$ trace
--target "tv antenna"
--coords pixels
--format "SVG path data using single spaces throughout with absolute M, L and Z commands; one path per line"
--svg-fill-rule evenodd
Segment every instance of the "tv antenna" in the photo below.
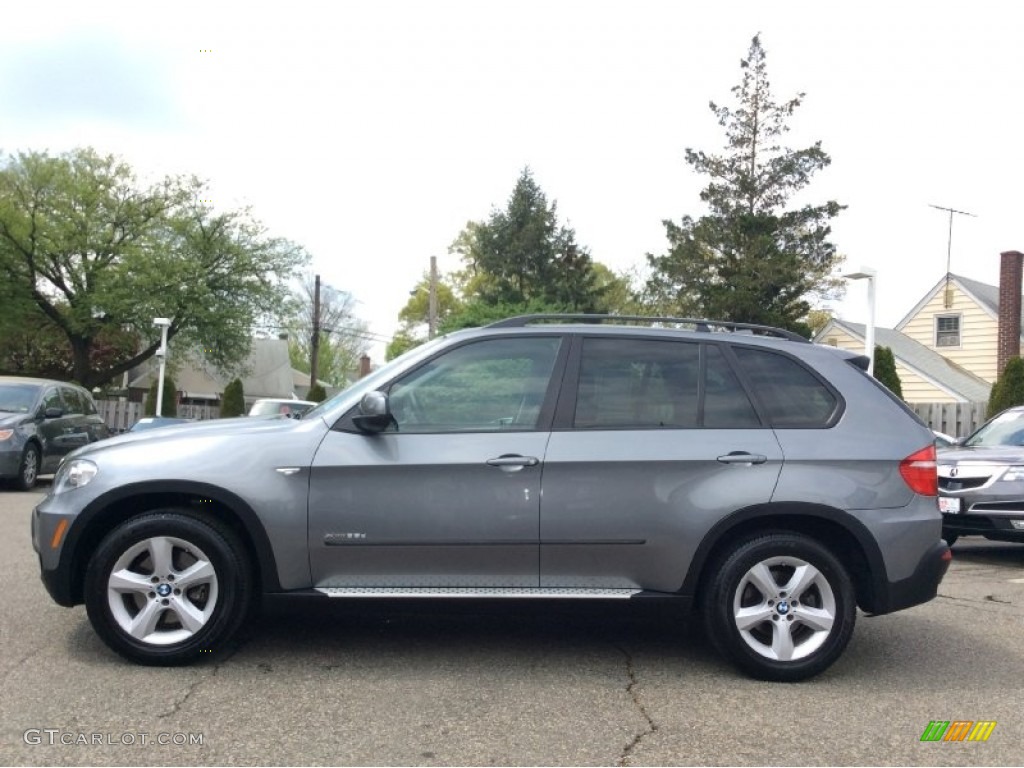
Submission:
M 955 214 L 973 217 L 977 216 L 971 213 L 947 207 L 931 204 L 929 206 L 939 210 L 949 212 L 949 225 L 947 247 L 947 283 L 951 269 L 951 245 L 953 218 Z

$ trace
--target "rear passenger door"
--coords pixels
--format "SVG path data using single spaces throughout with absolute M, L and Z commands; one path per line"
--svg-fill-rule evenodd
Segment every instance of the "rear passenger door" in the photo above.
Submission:
M 687 340 L 639 338 L 619 334 L 576 338 L 545 459 L 540 524 L 541 587 L 630 588 L 675 591 L 681 587 L 689 561 L 708 529 L 728 514 L 744 507 L 770 501 L 782 464 L 782 452 L 772 430 L 765 425 L 735 371 L 727 345 Z

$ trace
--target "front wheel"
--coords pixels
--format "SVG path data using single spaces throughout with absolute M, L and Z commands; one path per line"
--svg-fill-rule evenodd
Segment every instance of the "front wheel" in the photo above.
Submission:
M 22 457 L 15 482 L 15 486 L 18 490 L 27 491 L 33 489 L 36 483 L 40 466 L 40 457 L 39 450 L 35 443 L 30 442 L 23 450 Z
M 202 655 L 218 653 L 243 621 L 251 597 L 252 578 L 244 547 L 230 529 L 184 510 L 169 510 L 150 513 L 124 522 L 107 535 L 91 558 L 86 571 L 84 596 L 89 619 L 101 639 L 117 653 L 141 664 L 168 666 L 186 663 Z
M 841 654 L 851 637 L 856 617 L 855 597 L 851 579 L 846 570 L 830 551 L 814 540 L 800 534 L 780 532 L 762 535 L 742 542 L 718 560 L 703 601 L 704 618 L 710 639 L 724 655 L 753 677 L 773 681 L 798 681 L 814 676 L 829 667 Z

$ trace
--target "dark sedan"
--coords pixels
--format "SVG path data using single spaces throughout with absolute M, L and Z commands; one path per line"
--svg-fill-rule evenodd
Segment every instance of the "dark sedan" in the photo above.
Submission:
M 90 394 L 79 386 L 50 380 L 18 377 L 0 377 L 0 480 L 12 480 L 15 487 L 21 490 L 33 488 L 39 475 L 53 473 L 64 456 L 79 447 L 106 437 L 109 432 Z
M 942 450 L 938 453 L 939 502 L 943 517 L 943 536 L 950 545 L 961 536 L 980 535 L 992 540 L 1024 542 L 1024 407 L 1015 407 L 998 414 L 961 443 Z

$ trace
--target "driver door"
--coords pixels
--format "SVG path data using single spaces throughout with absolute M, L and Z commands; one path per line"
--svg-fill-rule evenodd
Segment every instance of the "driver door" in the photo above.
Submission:
M 385 432 L 370 435 L 356 430 L 347 416 L 324 439 L 312 463 L 309 509 L 309 552 L 315 587 L 537 587 L 539 583 L 539 545 L 540 479 L 563 357 L 561 335 L 477 339 L 449 349 L 399 377 L 386 388 L 395 423 Z

